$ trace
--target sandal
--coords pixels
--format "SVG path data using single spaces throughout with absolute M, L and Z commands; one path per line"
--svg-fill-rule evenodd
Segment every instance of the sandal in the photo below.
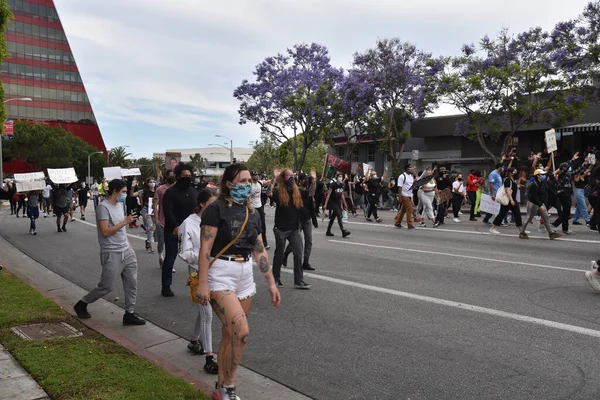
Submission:
M 206 373 L 216 375 L 218 374 L 218 365 L 216 361 L 214 360 L 210 360 L 205 363 L 204 368 L 203 368 Z
M 381 217 L 380 219 L 379 217 L 376 221 L 377 223 L 381 223 L 382 221 Z

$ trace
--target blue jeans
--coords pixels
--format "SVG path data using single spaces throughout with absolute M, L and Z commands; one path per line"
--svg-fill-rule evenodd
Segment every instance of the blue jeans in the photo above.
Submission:
M 587 210 L 587 206 L 585 197 L 584 188 L 576 188 L 574 195 L 576 202 L 576 209 L 573 218 L 573 222 L 577 222 L 580 217 L 584 217 L 583 218 L 587 224 L 590 220 L 590 216 Z
M 177 257 L 179 248 L 178 247 L 179 243 L 178 236 L 170 232 L 165 231 L 164 235 L 165 243 L 165 258 L 163 263 L 162 272 L 162 286 L 165 287 L 171 286 L 172 282 L 172 271 L 175 261 Z
M 390 201 L 390 209 L 395 209 L 396 203 L 396 197 L 394 193 L 391 193 L 391 191 L 388 191 L 388 197 Z

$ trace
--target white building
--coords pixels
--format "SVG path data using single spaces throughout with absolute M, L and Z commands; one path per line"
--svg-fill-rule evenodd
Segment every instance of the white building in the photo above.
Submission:
M 229 148 L 219 147 L 209 147 L 205 148 L 177 149 L 170 149 L 166 150 L 166 153 L 181 153 L 181 161 L 185 162 L 189 162 L 192 156 L 199 154 L 207 160 L 208 164 L 205 174 L 209 176 L 218 176 L 222 174 L 227 166 L 230 165 L 232 157 L 237 162 L 244 162 L 248 160 L 253 153 L 254 149 L 252 148 L 233 148 L 231 153 Z M 160 153 L 164 157 L 165 153 Z M 155 153 L 157 156 L 159 153 Z

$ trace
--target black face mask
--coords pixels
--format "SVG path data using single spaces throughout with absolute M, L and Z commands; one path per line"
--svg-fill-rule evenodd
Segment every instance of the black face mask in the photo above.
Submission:
M 167 180 L 166 180 L 168 184 L 174 184 L 176 180 L 175 177 L 171 176 L 167 177 Z
M 188 189 L 191 185 L 191 177 L 181 177 L 177 182 L 177 186 L 183 189 Z
M 457 181 L 462 182 L 463 180 L 463 178 L 458 178 Z
M 293 187 L 294 179 L 293 177 L 290 177 L 285 183 L 288 188 L 292 188 Z

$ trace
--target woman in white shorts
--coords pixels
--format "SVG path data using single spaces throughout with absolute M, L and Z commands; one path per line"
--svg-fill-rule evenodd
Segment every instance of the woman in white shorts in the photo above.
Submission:
M 212 398 L 216 400 L 233 400 L 238 399 L 234 382 L 236 369 L 239 364 L 249 337 L 247 317 L 251 307 L 252 297 L 256 292 L 256 286 L 253 280 L 251 254 L 257 263 L 267 282 L 273 306 L 278 308 L 281 298 L 271 271 L 269 260 L 261 236 L 261 216 L 250 206 L 251 176 L 246 165 L 236 163 L 227 167 L 221 179 L 219 199 L 208 206 L 202 215 L 201 228 L 201 245 L 198 259 L 199 273 L 199 283 L 196 296 L 202 304 L 210 304 L 222 323 L 222 339 L 218 349 L 219 361 L 218 381 Z

